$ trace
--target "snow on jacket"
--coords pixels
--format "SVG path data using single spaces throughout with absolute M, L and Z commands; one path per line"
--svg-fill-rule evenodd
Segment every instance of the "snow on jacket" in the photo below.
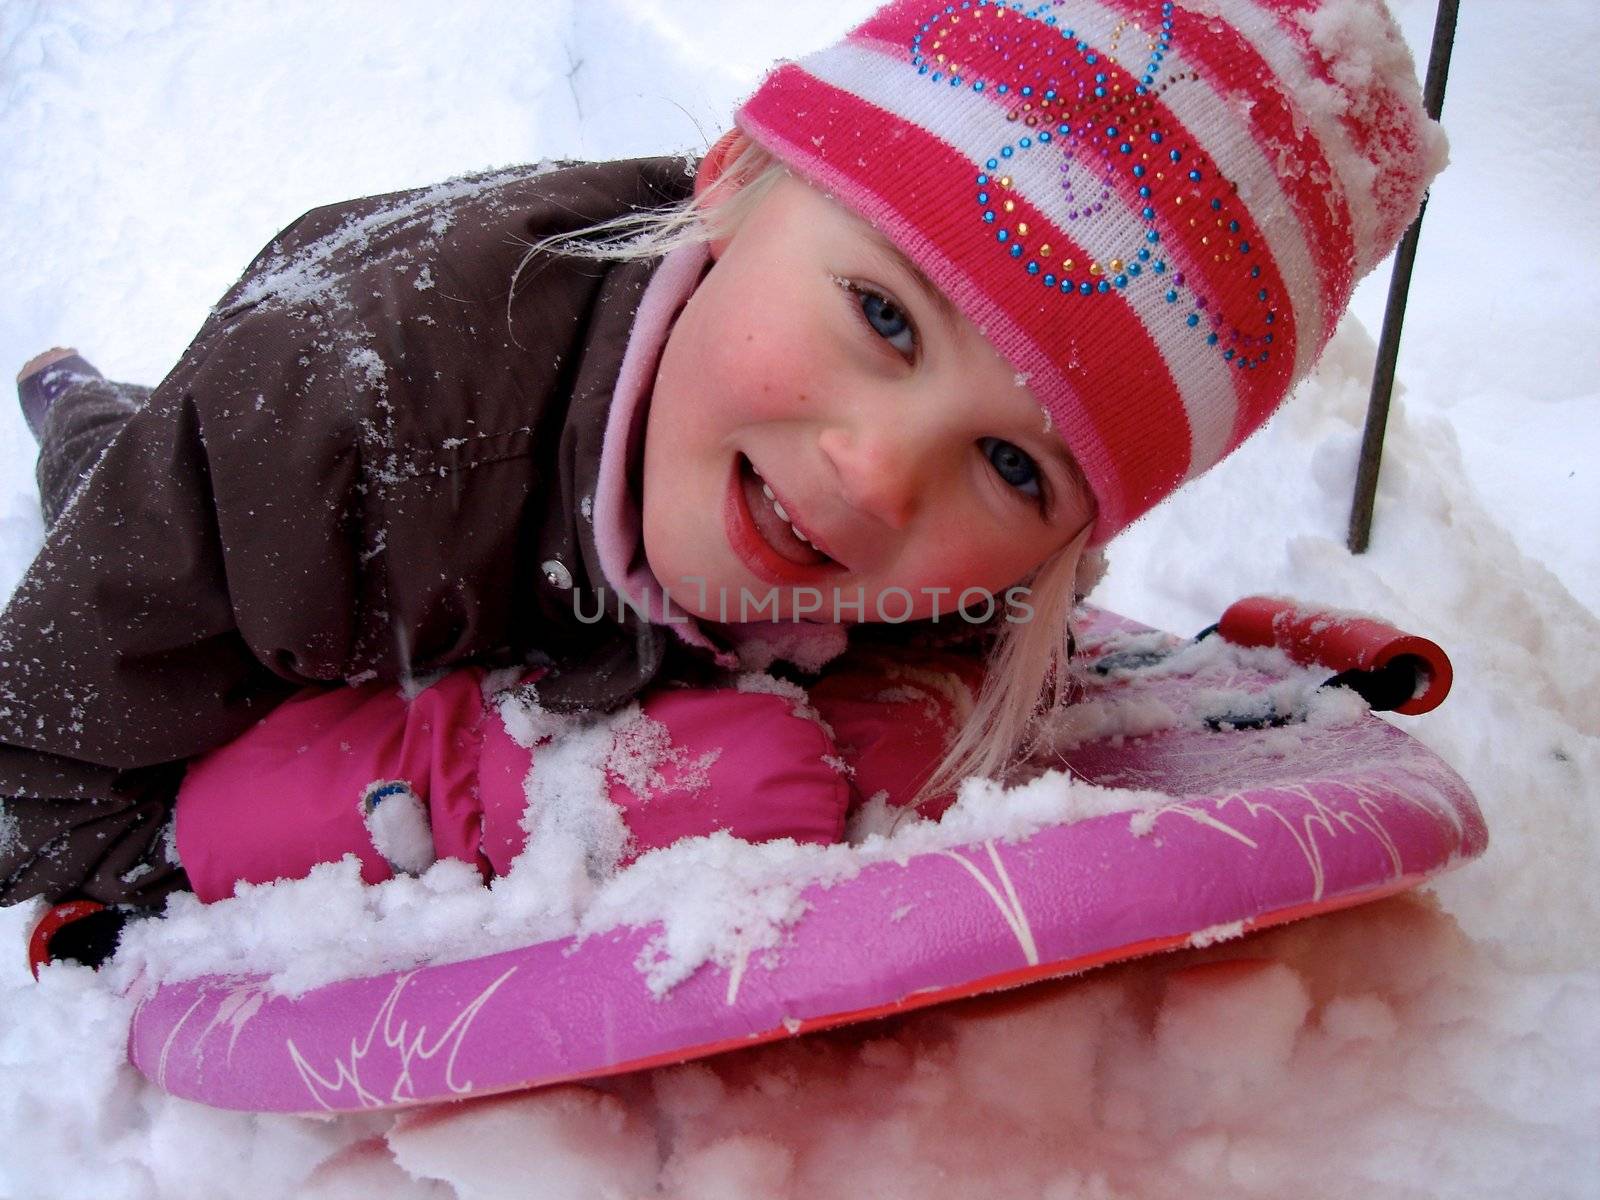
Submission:
M 113 901 L 147 871 L 178 763 L 227 742 L 307 684 L 411 679 L 470 661 L 488 665 L 548 662 L 540 700 L 552 710 L 617 708 L 662 673 L 694 675 L 698 655 L 668 631 L 609 605 L 607 619 L 586 625 L 575 614 L 600 611 L 598 554 L 581 500 L 592 494 L 611 397 L 634 317 L 654 264 L 541 259 L 516 272 L 530 242 L 684 196 L 692 184 L 684 160 L 671 158 L 548 169 L 524 167 L 310 211 L 273 241 L 218 305 L 182 359 L 117 436 L 55 526 L 0 618 L 0 796 L 62 802 L 62 825 L 0 849 L 0 899 L 75 890 Z M 136 832 L 142 850 L 118 848 Z
M 305 683 L 416 677 L 468 659 L 518 662 L 537 649 L 556 661 L 544 690 L 550 707 L 615 707 L 656 672 L 667 642 L 657 627 L 576 620 L 572 592 L 596 587 L 593 538 L 578 510 L 594 479 L 612 390 L 651 263 L 598 264 L 550 257 L 515 273 L 530 241 L 684 195 L 691 182 L 680 159 L 662 159 L 544 171 L 527 168 L 313 210 L 277 237 L 220 303 L 180 363 L 122 432 L 56 527 L 1 620 L 0 669 L 14 695 L 0 719 L 0 735 L 11 744 L 120 767 L 185 758 L 230 737 Z M 572 587 L 550 581 L 542 563 L 562 563 Z
M 549 806 L 562 804 L 562 786 L 584 794 L 587 776 L 540 776 L 532 767 L 575 730 L 547 731 L 516 687 L 495 691 L 483 670 L 465 669 L 448 673 L 412 697 L 390 684 L 313 690 L 289 700 L 238 740 L 191 763 L 177 801 L 177 846 L 196 894 L 206 902 L 231 896 L 235 883 L 303 877 L 314 865 L 354 854 L 368 883 L 423 870 L 441 856 L 473 862 L 486 878 L 506 873 Z M 653 687 L 616 722 L 595 764 L 622 819 L 621 861 L 687 837 L 724 829 L 752 842 L 783 838 L 820 845 L 840 840 L 849 808 L 866 798 L 901 806 L 913 797 L 969 706 L 981 669 L 971 656 L 925 652 L 915 668 L 859 656 L 834 669 L 809 691 L 761 675 L 745 676 L 736 688 Z

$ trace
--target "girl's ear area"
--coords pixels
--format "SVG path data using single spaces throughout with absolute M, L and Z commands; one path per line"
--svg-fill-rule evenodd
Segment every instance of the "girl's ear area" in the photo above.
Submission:
M 734 128 L 724 133 L 702 158 L 695 178 L 694 195 L 701 212 L 708 215 L 735 193 L 740 185 L 731 180 L 720 187 L 715 187 L 727 168 L 749 144 L 749 139 L 741 130 Z M 719 257 L 730 239 L 724 237 L 711 240 L 709 244 L 712 258 Z
M 726 168 L 738 155 L 749 141 L 746 134 L 734 127 L 722 135 L 710 148 L 702 158 L 697 171 L 694 192 L 696 198 L 703 197 L 710 187 L 719 179 Z

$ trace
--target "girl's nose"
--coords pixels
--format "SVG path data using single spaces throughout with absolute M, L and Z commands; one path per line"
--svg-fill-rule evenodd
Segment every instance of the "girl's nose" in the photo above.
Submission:
M 827 428 L 818 436 L 819 447 L 835 469 L 843 497 L 853 507 L 876 518 L 892 529 L 904 528 L 915 512 L 921 494 L 921 481 L 915 446 L 888 428 L 869 430 L 836 428 Z

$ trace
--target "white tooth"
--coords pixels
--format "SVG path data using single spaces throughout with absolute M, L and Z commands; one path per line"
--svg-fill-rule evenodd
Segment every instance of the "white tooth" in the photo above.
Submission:
M 762 483 L 762 492 L 765 498 L 772 501 L 774 498 L 774 494 L 769 485 Z
M 779 517 L 785 521 L 789 520 L 788 514 L 780 503 L 774 498 L 769 497 L 772 502 L 772 507 Z
M 801 541 L 810 544 L 810 539 L 796 527 L 791 524 L 791 529 L 795 536 Z

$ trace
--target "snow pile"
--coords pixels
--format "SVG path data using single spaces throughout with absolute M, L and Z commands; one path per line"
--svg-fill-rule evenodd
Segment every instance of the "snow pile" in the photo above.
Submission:
M 1540 7 L 1464 5 L 1446 115 L 1454 160 L 1431 199 L 1399 372 L 1408 390 L 1390 426 L 1372 552 L 1354 559 L 1341 547 L 1371 356 L 1370 338 L 1352 324 L 1295 403 L 1221 471 L 1120 539 L 1098 602 L 1161 628 L 1196 631 L 1242 594 L 1273 592 L 1375 613 L 1444 644 L 1456 664 L 1457 690 L 1439 712 L 1403 724 L 1461 770 L 1481 798 L 1493 836 L 1487 857 L 1421 894 L 989 999 L 603 1083 L 413 1113 L 316 1121 L 214 1112 L 158 1094 L 123 1061 L 127 1006 L 87 971 L 55 970 L 34 986 L 19 963 L 31 909 L 0 913 L 0 1130 L 17 1152 L 0 1156 L 0 1197 L 417 1197 L 968 1197 L 1124 1200 L 1171 1197 L 1595 1197 L 1600 1176 L 1600 899 L 1591 883 L 1600 857 L 1600 548 L 1596 426 L 1600 234 L 1586 203 L 1600 158 L 1592 101 L 1549 56 L 1550 35 L 1576 46 L 1600 34 L 1590 0 L 1556 0 Z M 623 0 L 529 6 L 386 4 L 382 20 L 342 6 L 64 3 L 0 6 L 0 222 L 0 357 L 15 366 L 46 345 L 74 341 L 114 375 L 154 382 L 269 233 L 313 205 L 544 156 L 598 157 L 703 147 L 765 62 L 824 44 L 867 11 L 860 0 L 782 7 Z M 292 923 L 308 938 L 373 917 L 470 922 L 483 889 L 436 867 L 400 889 L 282 889 L 271 924 Z M 0 592 L 13 586 L 40 541 L 27 435 L 13 406 L 0 403 Z M 1403 0 L 1397 12 L 1411 45 L 1427 45 L 1433 5 Z M 257 933 L 242 919 L 211 934 L 247 958 Z M 1357 296 L 1370 329 L 1382 307 L 1381 278 Z

